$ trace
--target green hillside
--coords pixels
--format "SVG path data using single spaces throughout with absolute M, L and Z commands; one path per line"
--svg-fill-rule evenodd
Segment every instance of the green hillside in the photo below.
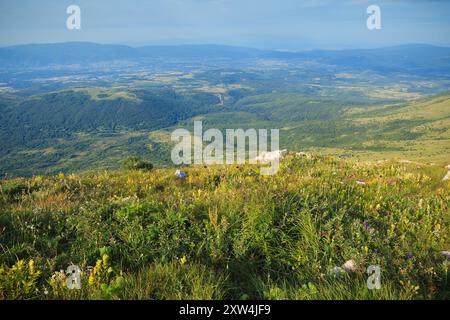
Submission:
M 175 126 L 158 131 L 160 136 L 165 136 L 167 142 L 171 131 L 180 126 L 192 130 L 194 120 L 202 120 L 205 128 L 217 128 L 223 130 L 230 128 L 280 128 L 281 148 L 293 151 L 311 151 L 348 157 L 354 157 L 364 160 L 374 160 L 391 159 L 430 162 L 445 164 L 450 160 L 450 95 L 445 94 L 408 102 L 366 105 L 347 102 L 309 98 L 298 94 L 265 94 L 258 96 L 252 96 L 241 99 L 233 106 L 233 110 L 217 113 L 211 113 L 180 122 Z
M 91 88 L 62 91 L 25 97 L 5 96 L 0 99 L 0 175 L 19 176 L 30 176 L 34 174 L 52 174 L 104 169 L 118 169 L 125 158 L 132 156 L 143 157 L 160 167 L 171 165 L 170 156 L 171 147 L 170 135 L 173 130 L 183 127 L 192 132 L 194 120 L 202 120 L 205 128 L 216 128 L 223 131 L 230 128 L 280 128 L 281 148 L 293 151 L 310 151 L 368 160 L 397 159 L 444 164 L 450 159 L 450 95 L 446 94 L 411 101 L 392 103 L 364 104 L 351 101 L 309 96 L 297 93 L 271 93 L 247 95 L 232 99 L 225 93 L 225 104 L 221 104 L 217 95 L 210 92 L 200 92 L 178 93 L 169 89 L 133 90 L 121 88 Z

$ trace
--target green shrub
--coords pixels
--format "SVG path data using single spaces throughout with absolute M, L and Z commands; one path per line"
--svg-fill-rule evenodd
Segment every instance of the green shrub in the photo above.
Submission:
M 153 164 L 147 161 L 141 159 L 137 157 L 130 157 L 124 161 L 123 167 L 127 170 L 136 170 L 151 171 L 153 168 Z

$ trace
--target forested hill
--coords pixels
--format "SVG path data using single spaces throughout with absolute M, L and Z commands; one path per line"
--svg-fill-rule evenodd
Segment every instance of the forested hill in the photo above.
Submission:
M 416 101 L 371 105 L 356 105 L 337 100 L 315 99 L 297 94 L 266 94 L 244 97 L 233 103 L 222 104 L 219 97 L 212 93 L 177 93 L 171 90 L 135 90 L 91 88 L 63 91 L 26 97 L 5 96 L 0 102 L 0 174 L 24 175 L 49 174 L 95 169 L 117 169 L 127 156 L 141 156 L 158 165 L 170 165 L 170 132 L 181 126 L 191 131 L 194 119 L 204 120 L 204 127 L 224 130 L 228 128 L 280 128 L 281 147 L 293 151 L 316 150 L 349 156 L 360 155 L 372 159 L 396 158 L 442 162 L 448 159 L 450 135 L 449 129 L 450 109 L 450 95 L 444 94 Z
M 8 135 L 8 139 L 2 140 L 3 148 L 6 141 L 14 142 L 39 138 L 63 136 L 68 133 L 79 132 L 103 131 L 110 132 L 125 128 L 132 130 L 153 130 L 175 124 L 176 122 L 198 114 L 207 112 L 211 106 L 219 103 L 218 97 L 212 94 L 200 93 L 189 95 L 180 95 L 171 90 L 133 91 L 85 89 L 87 90 L 71 90 L 33 96 L 29 98 L 5 101 L 0 104 L 1 111 L 1 132 Z

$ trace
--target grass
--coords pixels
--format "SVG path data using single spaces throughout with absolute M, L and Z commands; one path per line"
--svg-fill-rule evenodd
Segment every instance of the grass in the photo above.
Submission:
M 296 157 L 291 155 L 284 160 L 277 176 L 260 177 L 258 167 L 248 165 L 238 166 L 188 167 L 186 180 L 176 179 L 173 169 L 161 169 L 150 171 L 105 171 L 1 181 L 0 206 L 0 299 L 43 299 L 448 299 L 450 291 L 449 281 L 449 260 L 440 253 L 450 248 L 449 182 L 441 181 L 447 170 L 437 165 L 394 162 L 367 162 L 338 159 L 326 156 Z M 82 269 L 82 290 L 68 290 L 65 286 L 65 269 L 73 263 Z M 381 269 L 381 290 L 368 290 L 366 268 L 371 265 L 379 265 Z M 336 275 L 331 270 L 351 259 L 356 263 L 354 272 Z

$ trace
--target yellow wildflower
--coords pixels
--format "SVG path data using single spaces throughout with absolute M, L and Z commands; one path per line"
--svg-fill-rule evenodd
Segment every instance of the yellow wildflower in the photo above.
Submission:
M 28 266 L 29 264 L 29 269 L 32 274 L 34 271 L 34 260 L 32 259 L 30 260 Z
M 88 282 L 89 285 L 93 285 L 95 280 L 94 276 L 93 275 L 92 273 L 89 277 Z
M 20 260 L 17 265 L 18 267 L 18 269 L 22 269 L 24 266 L 24 260 Z
M 108 264 L 109 256 L 106 254 L 105 253 L 102 257 L 104 267 L 105 266 Z

